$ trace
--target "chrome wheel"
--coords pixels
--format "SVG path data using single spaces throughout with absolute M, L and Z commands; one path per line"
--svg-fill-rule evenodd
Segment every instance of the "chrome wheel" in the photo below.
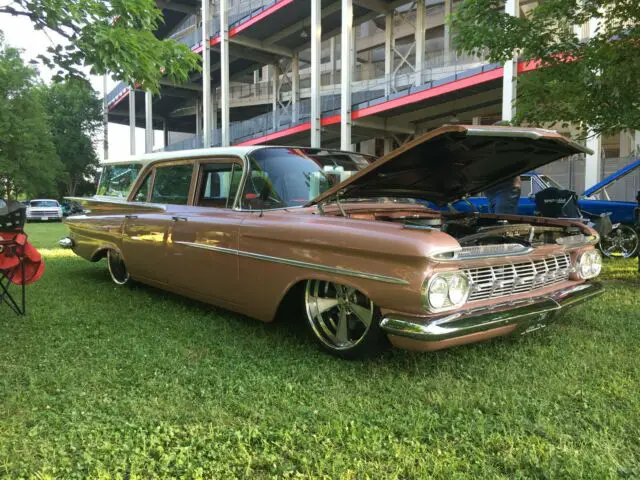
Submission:
M 611 258 L 624 259 L 633 257 L 637 253 L 639 245 L 639 239 L 637 233 L 633 228 L 626 225 L 619 225 L 606 236 L 601 238 L 600 243 L 600 248 L 604 256 Z
M 108 269 L 113 282 L 119 285 L 123 285 L 127 283 L 130 278 L 128 270 L 120 253 L 114 250 L 109 250 L 107 253 L 107 257 Z
M 310 280 L 306 284 L 305 299 L 305 306 L 308 320 L 314 334 L 322 344 L 332 350 L 349 350 L 359 345 L 371 329 L 374 322 L 375 310 L 373 302 L 366 296 L 354 288 L 326 281 Z

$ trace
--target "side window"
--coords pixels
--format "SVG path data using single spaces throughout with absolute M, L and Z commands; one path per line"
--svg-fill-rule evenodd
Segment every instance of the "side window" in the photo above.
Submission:
M 181 165 L 160 166 L 155 168 L 155 178 L 151 198 L 151 202 L 168 204 L 185 205 L 188 203 L 188 197 L 193 169 L 193 164 L 179 164 Z
M 239 186 L 242 175 L 242 167 L 235 163 L 214 163 L 210 164 L 203 164 L 201 168 L 200 184 L 196 202 L 196 206 L 223 208 L 232 208 Z
M 151 178 L 151 171 L 146 176 L 142 183 L 141 183 L 139 188 L 133 199 L 134 202 L 147 202 L 147 195 L 149 190 Z

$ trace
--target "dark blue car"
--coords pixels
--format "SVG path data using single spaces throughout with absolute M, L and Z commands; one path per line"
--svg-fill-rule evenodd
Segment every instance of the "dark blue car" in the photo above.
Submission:
M 638 253 L 639 243 L 639 238 L 634 228 L 636 203 L 624 201 L 612 201 L 607 191 L 612 185 L 633 172 L 640 170 L 640 158 L 614 173 L 585 191 L 578 199 L 578 205 L 580 209 L 591 214 L 597 215 L 608 213 L 614 226 L 613 230 L 608 236 L 601 239 L 600 247 L 604 255 L 611 258 L 629 258 Z M 521 175 L 521 185 L 522 191 L 518 209 L 518 213 L 525 215 L 536 215 L 536 210 L 534 195 L 545 188 L 554 187 L 561 189 L 565 188 L 548 176 L 537 172 L 531 172 Z M 462 201 L 456 202 L 453 206 L 456 210 L 463 211 L 477 210 L 483 213 L 488 213 L 488 199 L 482 196 L 468 198 L 468 202 Z

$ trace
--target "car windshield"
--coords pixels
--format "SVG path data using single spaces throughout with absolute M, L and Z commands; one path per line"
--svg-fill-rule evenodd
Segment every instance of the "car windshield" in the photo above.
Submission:
M 254 209 L 302 206 L 328 189 L 341 182 L 368 165 L 375 158 L 355 153 L 339 152 L 320 149 L 296 148 L 265 148 L 253 152 L 250 156 L 251 170 L 246 182 L 242 200 L 244 208 Z
M 53 207 L 55 208 L 59 206 L 58 202 L 54 200 L 35 200 L 30 202 L 30 207 Z
M 127 198 L 129 191 L 142 167 L 141 163 L 128 163 L 130 164 L 104 165 L 97 190 L 97 195 L 104 196 L 109 196 L 121 198 Z

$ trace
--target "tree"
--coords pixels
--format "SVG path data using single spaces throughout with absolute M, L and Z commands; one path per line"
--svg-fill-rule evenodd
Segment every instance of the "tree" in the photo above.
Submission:
M 13 0 L 0 7 L 0 14 L 28 17 L 38 30 L 51 31 L 63 37 L 65 43 L 49 47 L 46 55 L 38 56 L 44 65 L 57 71 L 54 80 L 84 77 L 82 67 L 90 65 L 92 74 L 101 75 L 107 72 L 117 79 L 130 84 L 138 84 L 156 93 L 159 89 L 160 80 L 164 75 L 174 82 L 181 82 L 187 79 L 189 72 L 199 68 L 199 56 L 191 51 L 187 46 L 170 39 L 161 40 L 155 37 L 154 32 L 163 20 L 162 13 L 157 7 L 155 0 Z
M 547 0 L 534 7 L 524 18 L 517 18 L 504 14 L 504 0 L 464 0 L 451 18 L 452 26 L 457 35 L 455 41 L 458 49 L 467 52 L 488 50 L 492 61 L 504 62 L 517 54 L 521 61 L 539 62 L 539 68 L 519 77 L 516 123 L 526 122 L 535 125 L 549 125 L 559 122 L 576 124 L 585 132 L 588 126 L 596 133 L 609 134 L 624 129 L 640 130 L 640 12 L 640 2 L 636 0 Z M 601 26 L 587 39 L 580 39 L 574 26 L 582 26 L 591 19 L 598 19 Z
M 43 103 L 42 91 L 36 85 L 37 76 L 34 69 L 25 65 L 18 50 L 4 45 L 4 40 L 0 34 L 0 197 L 14 198 L 19 194 L 24 193 L 32 195 L 47 194 L 55 192 L 55 179 L 61 167 L 52 140 Z
M 83 80 L 72 79 L 43 88 L 45 106 L 49 119 L 50 130 L 57 154 L 62 164 L 62 169 L 58 178 L 61 187 L 59 193 L 60 197 L 67 195 L 75 196 L 83 186 L 95 176 L 99 161 L 94 146 L 93 137 L 101 127 L 102 117 L 102 103 L 95 92 L 88 83 Z

